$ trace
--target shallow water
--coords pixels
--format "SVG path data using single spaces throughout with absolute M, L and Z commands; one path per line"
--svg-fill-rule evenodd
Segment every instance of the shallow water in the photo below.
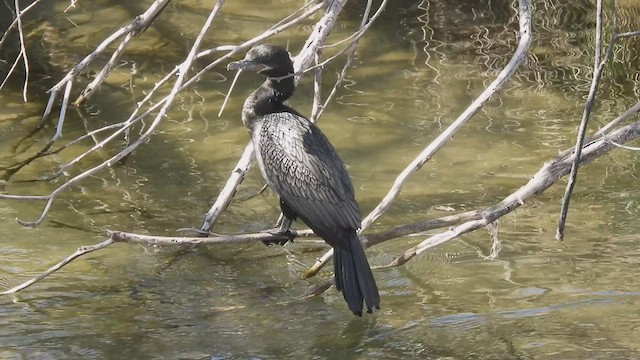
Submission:
M 638 154 L 618 149 L 582 169 L 570 212 L 565 242 L 553 239 L 564 181 L 500 220 L 499 236 L 504 245 L 497 260 L 484 260 L 491 247 L 490 235 L 483 229 L 428 251 L 401 267 L 374 271 L 382 296 L 382 310 L 373 316 L 353 317 L 334 288 L 308 302 L 295 300 L 309 286 L 331 275 L 326 269 L 316 278 L 301 280 L 300 275 L 326 248 L 322 243 L 301 241 L 282 247 L 227 245 L 183 251 L 118 244 L 77 260 L 45 280 L 15 296 L 0 297 L 0 358 L 247 359 L 313 358 L 556 359 L 626 359 L 640 356 L 639 222 Z M 319 124 L 347 163 L 364 215 L 374 208 L 400 171 L 495 78 L 515 47 L 516 20 L 511 2 L 499 1 L 403 1 L 392 4 L 363 40 L 353 70 Z M 178 228 L 197 226 L 226 180 L 249 138 L 238 116 L 243 99 L 261 81 L 257 76 L 243 75 L 222 117 L 216 116 L 230 81 L 222 66 L 178 98 L 158 132 L 123 165 L 106 170 L 63 193 L 42 225 L 34 229 L 21 228 L 13 219 L 36 220 L 44 203 L 0 201 L 0 288 L 5 289 L 35 275 L 72 253 L 78 246 L 99 243 L 106 229 L 174 236 Z M 391 209 L 367 231 L 372 233 L 403 224 L 452 214 L 437 209 L 445 205 L 461 212 L 490 206 L 519 188 L 544 162 L 571 145 L 591 79 L 594 4 L 586 1 L 538 2 L 534 10 L 536 39 L 527 61 L 503 90 L 407 184 Z M 81 112 L 69 111 L 63 141 L 74 139 L 88 129 L 124 119 L 149 87 L 184 56 L 211 6 L 210 2 L 173 3 L 154 26 L 136 41 L 116 72 Z M 43 50 L 52 56 L 39 73 L 56 76 L 117 27 L 141 11 L 142 5 L 81 2 L 66 18 L 59 15 L 67 3 L 58 3 L 43 18 L 55 46 Z M 33 95 L 28 104 L 21 103 L 20 87 L 0 91 L 0 167 L 6 167 L 36 152 L 54 132 L 49 127 L 15 149 L 16 141 L 36 123 L 47 99 Z M 251 5 L 228 1 L 204 46 L 235 43 L 257 34 L 301 5 L 289 0 Z M 593 130 L 638 101 L 637 42 L 625 42 L 608 71 L 592 120 Z M 254 168 L 238 192 L 238 197 L 216 224 L 214 231 L 232 233 L 253 232 L 272 226 L 278 214 L 277 201 L 270 192 L 249 199 L 264 183 Z M 46 194 L 63 182 L 18 182 L 49 174 L 91 145 L 85 142 L 23 168 L 4 188 L 9 193 Z M 396 239 L 371 248 L 367 252 L 371 265 L 384 265 L 428 235 Z M 347 36 L 358 25 L 362 7 L 350 3 L 332 40 Z M 312 78 L 306 75 L 290 104 L 303 112 L 310 113 Z M 307 23 L 272 40 L 297 49 L 311 27 Z M 633 31 L 638 19 L 638 8 L 620 1 L 620 29 Z M 113 153 L 104 149 L 68 172 L 71 176 Z M 53 83 L 34 70 L 32 90 L 45 89 Z M 337 67 L 325 72 L 325 95 L 329 90 Z

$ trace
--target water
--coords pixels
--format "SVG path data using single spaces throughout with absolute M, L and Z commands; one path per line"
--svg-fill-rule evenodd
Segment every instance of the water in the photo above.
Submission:
M 324 269 L 316 279 L 300 280 L 300 274 L 327 248 L 316 242 L 301 241 L 280 248 L 257 245 L 218 246 L 185 251 L 118 244 L 77 260 L 45 280 L 15 296 L 0 297 L 0 358 L 249 359 L 311 358 L 556 359 L 632 359 L 640 354 L 640 295 L 637 239 L 639 204 L 637 153 L 618 150 L 583 168 L 572 203 L 565 242 L 553 240 L 564 181 L 500 220 L 499 237 L 504 243 L 498 260 L 484 260 L 491 250 L 490 235 L 483 229 L 428 251 L 401 267 L 374 271 L 382 296 L 382 309 L 377 315 L 354 318 L 335 289 L 307 302 L 295 298 L 330 274 Z M 399 172 L 448 124 L 456 118 L 505 65 L 515 45 L 515 17 L 510 1 L 432 2 L 404 1 L 391 4 L 381 19 L 363 39 L 353 70 L 319 124 L 347 162 L 363 214 L 376 206 Z M 58 198 L 45 222 L 36 229 L 21 228 L 13 219 L 35 220 L 44 203 L 0 201 L 0 286 L 5 289 L 35 275 L 72 253 L 78 246 L 99 243 L 106 229 L 174 236 L 177 228 L 199 225 L 249 139 L 238 116 L 243 99 L 261 80 L 252 74 L 243 76 L 222 118 L 216 115 L 230 81 L 222 66 L 179 97 L 157 133 L 126 162 L 82 182 Z M 557 3 L 538 1 L 534 10 L 536 39 L 529 57 L 505 88 L 408 183 L 392 208 L 370 228 L 370 234 L 409 222 L 449 215 L 440 205 L 463 211 L 490 206 L 523 185 L 541 164 L 571 145 L 589 85 L 595 6 L 587 1 Z M 53 84 L 45 75 L 58 76 L 108 34 L 142 10 L 142 5 L 81 2 L 67 17 L 58 15 L 67 4 L 56 4 L 40 24 L 48 33 L 41 49 L 50 59 L 34 72 L 30 102 L 22 103 L 18 80 L 0 94 L 0 167 L 6 167 L 36 152 L 54 132 L 49 127 L 15 149 L 16 141 L 36 123 L 47 99 L 34 95 Z M 124 119 L 145 90 L 183 57 L 210 7 L 212 2 L 174 3 L 125 56 L 116 72 L 81 112 L 69 111 L 63 141 L 71 140 L 92 128 Z M 608 71 L 593 115 L 592 130 L 610 120 L 638 100 L 637 42 L 624 41 Z M 204 46 L 238 42 L 260 32 L 301 5 L 295 1 L 277 1 L 254 6 L 228 1 Z M 251 232 L 272 226 L 279 211 L 272 193 L 250 198 L 264 183 L 254 168 L 240 188 L 238 196 L 213 229 L 228 233 Z M 4 188 L 9 193 L 46 194 L 63 182 L 19 182 L 55 172 L 58 166 L 84 151 L 90 143 L 83 143 L 24 167 Z M 427 236 L 397 238 L 367 251 L 371 265 L 385 265 Z M 358 25 L 361 6 L 349 3 L 332 40 L 346 36 Z M 312 80 L 307 75 L 290 104 L 306 114 L 310 113 Z M 636 30 L 638 6 L 619 1 L 621 30 Z M 305 40 L 308 24 L 273 39 L 296 49 Z M 71 176 L 108 157 L 114 150 L 104 149 L 69 171 Z M 324 95 L 329 92 L 335 72 L 326 70 Z

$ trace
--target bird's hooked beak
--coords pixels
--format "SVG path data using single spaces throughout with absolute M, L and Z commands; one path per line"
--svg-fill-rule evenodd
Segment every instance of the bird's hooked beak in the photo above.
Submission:
M 247 60 L 243 59 L 243 60 L 232 62 L 227 65 L 227 70 L 251 70 L 253 71 L 258 72 L 267 68 L 267 66 L 261 63 L 253 62 L 255 61 Z

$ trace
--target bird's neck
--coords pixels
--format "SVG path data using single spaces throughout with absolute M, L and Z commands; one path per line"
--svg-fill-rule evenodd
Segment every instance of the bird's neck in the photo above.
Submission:
M 295 85 L 293 77 L 288 77 L 280 80 L 269 78 L 245 100 L 242 117 L 245 126 L 251 131 L 255 125 L 256 121 L 261 117 L 272 113 L 285 112 L 289 109 L 284 103 L 293 93 L 295 89 Z

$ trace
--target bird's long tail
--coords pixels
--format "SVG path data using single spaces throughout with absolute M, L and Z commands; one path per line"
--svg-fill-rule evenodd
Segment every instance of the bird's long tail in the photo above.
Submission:
M 374 307 L 380 309 L 380 301 L 378 289 L 360 241 L 356 233 L 350 234 L 348 240 L 343 243 L 341 247 L 334 247 L 334 268 L 336 287 L 343 295 L 351 311 L 358 316 L 362 316 L 363 303 L 363 299 L 367 307 L 367 312 L 371 313 Z

